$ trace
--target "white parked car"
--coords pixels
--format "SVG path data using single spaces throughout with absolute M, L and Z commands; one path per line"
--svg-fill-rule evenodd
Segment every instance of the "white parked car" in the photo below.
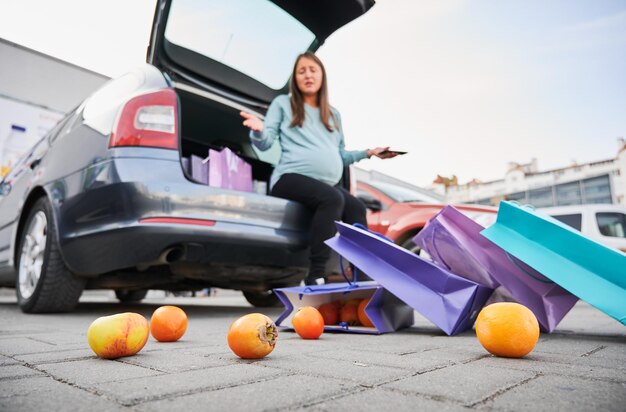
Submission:
M 612 204 L 585 204 L 583 205 L 577 205 L 561 206 L 546 208 L 541 208 L 537 210 L 547 214 L 564 223 L 580 231 L 586 236 L 600 243 L 620 250 L 626 253 L 626 207 Z

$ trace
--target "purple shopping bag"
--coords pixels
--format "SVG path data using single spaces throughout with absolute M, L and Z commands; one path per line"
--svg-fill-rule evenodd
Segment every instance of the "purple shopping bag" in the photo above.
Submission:
M 479 234 L 484 228 L 450 205 L 430 220 L 429 224 L 414 238 L 415 243 L 427 252 L 435 262 L 460 275 L 491 286 L 502 285 L 514 300 L 527 307 L 533 311 L 543 331 L 552 332 L 563 318 L 579 299 L 545 277 L 535 270 L 508 254 L 501 248 Z
M 479 232 L 470 229 L 482 228 L 482 227 L 450 205 L 431 218 L 428 224 L 412 239 L 420 248 L 429 254 L 433 261 L 450 271 L 458 275 L 495 289 L 500 285 L 498 281 L 492 277 L 488 270 L 469 254 L 466 253 L 464 249 L 478 246 L 472 238 L 468 238 L 467 233 Z
M 209 158 L 204 159 L 200 157 L 195 155 L 191 155 L 190 158 L 191 168 L 190 172 L 193 179 L 201 183 L 208 184 L 209 162 Z
M 350 326 L 346 324 L 330 325 L 325 325 L 324 331 L 341 331 L 353 333 L 376 334 L 388 333 L 412 325 L 414 321 L 413 309 L 386 290 L 376 282 L 352 282 L 311 286 L 279 288 L 273 290 L 286 308 L 276 321 L 276 325 L 289 329 L 293 329 L 291 321 L 298 309 L 305 306 L 312 306 L 318 308 L 321 304 L 336 302 L 345 302 L 352 299 L 370 299 L 364 310 L 374 327 L 356 326 Z
M 220 151 L 209 149 L 209 163 L 208 182 L 209 186 L 248 192 L 252 192 L 253 188 L 252 171 L 251 165 L 227 148 L 225 148 Z
M 326 241 L 326 244 L 380 284 L 387 290 L 442 329 L 448 335 L 456 334 L 471 328 L 478 313 L 491 293 L 492 289 L 456 275 L 370 232 L 336 221 L 339 235 Z

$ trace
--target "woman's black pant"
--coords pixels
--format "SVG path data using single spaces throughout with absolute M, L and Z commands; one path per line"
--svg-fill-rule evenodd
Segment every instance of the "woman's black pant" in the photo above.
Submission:
M 363 203 L 342 187 L 335 187 L 303 175 L 291 173 L 282 175 L 271 191 L 272 195 L 278 197 L 299 202 L 311 210 L 312 214 L 310 254 L 310 268 L 307 278 L 314 279 L 325 277 L 326 264 L 330 256 L 330 248 L 324 244 L 324 241 L 332 237 L 336 232 L 334 221 L 341 220 L 348 224 L 359 223 L 366 226 L 366 209 Z

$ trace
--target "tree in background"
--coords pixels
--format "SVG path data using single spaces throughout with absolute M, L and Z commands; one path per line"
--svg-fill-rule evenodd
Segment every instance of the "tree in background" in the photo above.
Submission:
M 444 185 L 444 186 L 447 192 L 448 187 L 453 186 L 458 186 L 458 178 L 456 175 L 452 175 L 452 177 L 445 177 L 437 174 L 437 178 L 432 182 L 435 184 L 439 184 Z

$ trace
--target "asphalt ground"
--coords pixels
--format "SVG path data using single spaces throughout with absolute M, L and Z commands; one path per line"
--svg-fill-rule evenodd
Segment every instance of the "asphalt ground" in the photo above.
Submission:
M 542 334 L 534 351 L 523 359 L 497 358 L 486 352 L 479 344 L 472 330 L 449 338 L 419 314 L 413 327 L 394 333 L 377 336 L 327 332 L 318 340 L 302 340 L 293 332 L 281 331 L 276 349 L 263 360 L 240 360 L 230 350 L 226 342 L 227 329 L 235 319 L 244 314 L 259 311 L 275 319 L 282 309 L 259 310 L 252 308 L 238 292 L 219 291 L 217 296 L 192 298 L 168 297 L 152 292 L 141 304 L 123 305 L 118 303 L 111 292 L 86 292 L 75 312 L 68 314 L 26 315 L 18 309 L 12 290 L 0 289 L 0 411 L 254 411 L 263 410 L 438 411 L 497 410 L 531 411 L 626 411 L 626 327 L 585 303 L 578 303 L 552 334 Z M 177 305 L 185 310 L 189 318 L 188 331 L 179 342 L 162 344 L 151 337 L 141 352 L 134 356 L 111 360 L 97 358 L 87 344 L 86 331 L 96 317 L 127 311 L 137 312 L 149 318 L 154 309 L 163 304 Z

